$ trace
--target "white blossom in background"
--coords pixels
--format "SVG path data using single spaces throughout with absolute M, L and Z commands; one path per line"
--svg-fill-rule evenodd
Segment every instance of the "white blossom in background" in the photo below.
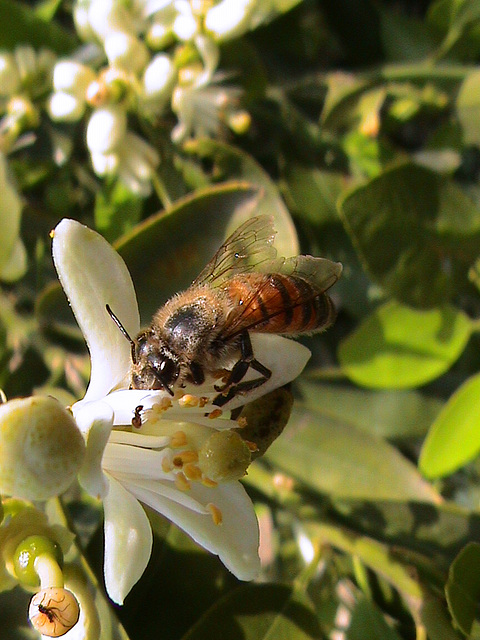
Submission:
M 8 175 L 8 165 L 5 155 L 0 152 L 0 235 L 1 239 L 0 248 L 0 281 L 12 282 L 21 278 L 27 270 L 27 256 L 25 248 L 20 237 L 20 229 L 22 205 L 21 199 Z
M 47 107 L 51 118 L 57 121 L 77 121 L 83 117 L 87 106 L 87 94 L 89 87 L 96 79 L 97 75 L 93 69 L 88 66 L 72 60 L 64 60 L 57 63 L 54 68 L 53 75 L 53 85 L 54 93 L 51 94 Z
M 140 328 L 139 314 L 132 282 L 123 260 L 102 237 L 75 221 L 63 220 L 55 230 L 53 240 L 53 257 L 60 280 L 84 335 L 91 355 L 91 378 L 85 397 L 73 406 L 72 410 L 86 443 L 85 461 L 79 475 L 80 482 L 89 493 L 103 501 L 105 517 L 105 552 L 104 571 L 107 590 L 113 601 L 121 603 L 142 574 L 151 555 L 152 535 L 150 524 L 141 503 L 164 515 L 184 530 L 201 545 L 214 554 L 240 579 L 252 580 L 259 572 L 258 525 L 252 503 L 239 480 L 248 465 L 241 466 L 233 476 L 229 470 L 230 456 L 238 459 L 238 447 L 247 447 L 236 432 L 239 424 L 223 417 L 211 401 L 214 392 L 212 380 L 199 387 L 184 388 L 171 398 L 166 392 L 128 389 L 128 375 L 130 364 L 130 345 L 107 313 L 105 305 L 109 304 L 130 334 L 136 336 Z M 230 401 L 223 409 L 227 411 L 259 397 L 299 375 L 310 355 L 307 349 L 294 341 L 271 335 L 254 335 L 252 340 L 256 355 L 272 372 L 272 376 L 264 385 Z M 217 439 L 221 440 L 220 470 L 212 465 L 210 450 L 218 450 Z

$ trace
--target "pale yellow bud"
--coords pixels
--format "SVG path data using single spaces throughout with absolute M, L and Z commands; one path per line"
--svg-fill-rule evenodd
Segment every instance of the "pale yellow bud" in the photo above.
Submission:
M 71 414 L 67 411 L 53 398 L 39 396 L 12 400 L 0 406 L 0 493 L 30 500 L 45 500 L 66 490 L 74 479 L 84 457 L 85 447 L 83 438 Z

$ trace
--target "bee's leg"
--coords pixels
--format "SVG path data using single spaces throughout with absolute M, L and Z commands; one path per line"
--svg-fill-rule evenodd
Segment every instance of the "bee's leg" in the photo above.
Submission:
M 266 382 L 271 376 L 271 371 L 260 362 L 254 358 L 253 350 L 248 330 L 241 334 L 240 349 L 241 347 L 241 358 L 234 366 L 228 377 L 226 384 L 222 387 L 215 386 L 216 390 L 222 392 L 214 399 L 213 404 L 217 406 L 222 406 L 229 401 L 239 393 L 244 393 L 260 386 Z M 250 367 L 259 372 L 263 377 L 247 381 L 241 382 Z

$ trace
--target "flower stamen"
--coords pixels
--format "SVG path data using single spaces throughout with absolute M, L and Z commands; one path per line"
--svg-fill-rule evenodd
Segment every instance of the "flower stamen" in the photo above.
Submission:
M 178 489 L 182 491 L 187 491 L 191 489 L 191 487 L 190 483 L 185 476 L 183 472 L 180 472 L 175 475 L 175 484 Z
M 211 514 L 212 516 L 213 521 L 215 525 L 221 525 L 223 521 L 223 515 L 221 511 L 217 506 L 212 503 L 207 503 L 206 507 Z
M 178 448 L 186 446 L 188 442 L 187 439 L 185 432 L 180 430 L 180 431 L 175 432 L 171 437 L 171 441 L 170 443 L 172 448 Z

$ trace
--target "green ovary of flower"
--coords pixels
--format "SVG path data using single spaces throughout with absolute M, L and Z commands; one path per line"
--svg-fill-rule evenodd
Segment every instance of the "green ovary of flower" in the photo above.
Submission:
M 49 556 L 61 567 L 63 564 L 63 554 L 59 544 L 45 536 L 37 535 L 28 537 L 19 544 L 14 553 L 14 567 L 16 576 L 21 583 L 34 587 L 40 585 L 40 579 L 35 567 L 35 560 L 41 555 L 45 555 Z

